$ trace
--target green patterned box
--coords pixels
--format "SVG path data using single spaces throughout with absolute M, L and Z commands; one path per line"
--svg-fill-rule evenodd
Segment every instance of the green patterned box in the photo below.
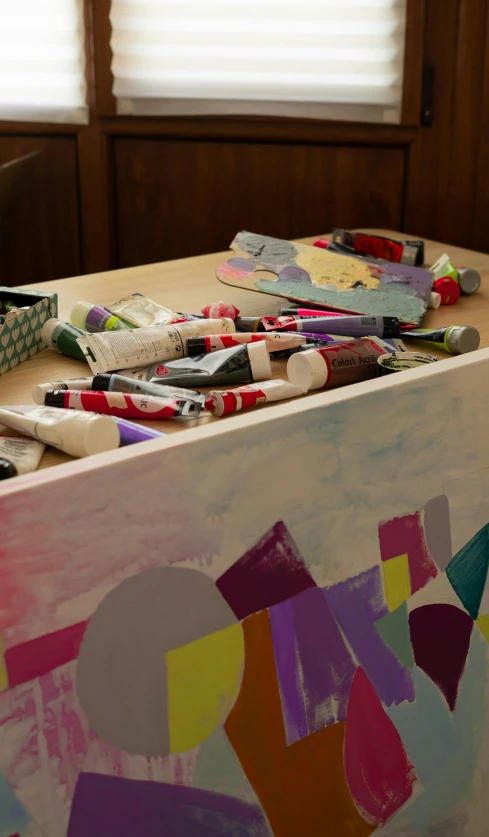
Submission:
M 19 315 L 0 326 L 0 376 L 46 347 L 41 340 L 41 328 L 45 321 L 50 318 L 57 317 L 58 309 L 58 298 L 56 293 L 50 292 L 26 290 L 0 286 L 0 301 L 5 303 L 10 301 L 20 308 L 29 306 L 28 310 L 22 311 Z

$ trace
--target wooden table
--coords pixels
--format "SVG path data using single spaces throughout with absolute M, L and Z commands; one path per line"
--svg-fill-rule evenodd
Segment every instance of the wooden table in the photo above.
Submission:
M 42 290 L 57 291 L 60 318 L 69 320 L 70 311 L 77 301 L 83 300 L 96 304 L 107 304 L 135 292 L 140 292 L 174 310 L 188 312 L 198 312 L 207 304 L 222 299 L 232 302 L 240 309 L 243 315 L 274 315 L 288 303 L 282 298 L 232 288 L 219 282 L 215 275 L 216 267 L 227 260 L 229 253 L 225 252 L 162 263 L 118 270 L 43 283 Z M 489 255 L 441 244 L 436 242 L 425 241 L 426 265 L 431 265 L 445 251 L 457 266 L 465 265 L 477 269 L 483 277 L 482 288 L 476 295 L 462 297 L 455 306 L 443 306 L 436 311 L 428 310 L 424 323 L 425 327 L 439 327 L 452 324 L 474 325 L 481 333 L 481 348 L 489 346 Z M 83 363 L 46 349 L 0 378 L 0 406 L 32 404 L 31 392 L 34 385 L 43 382 L 88 376 L 90 369 Z M 174 421 L 144 422 L 165 432 L 177 432 L 191 426 L 217 420 L 206 414 L 202 418 L 186 422 Z M 40 467 L 45 467 L 70 460 L 69 456 L 48 447 Z M 285 361 L 273 361 L 273 377 L 285 377 Z M 376 230 L 375 232 L 397 238 L 417 238 L 392 231 Z M 436 350 L 430 353 L 449 359 L 450 355 Z M 300 240 L 312 244 L 317 236 Z M 412 348 L 419 348 L 419 344 L 413 343 Z M 39 290 L 38 285 L 27 286 Z

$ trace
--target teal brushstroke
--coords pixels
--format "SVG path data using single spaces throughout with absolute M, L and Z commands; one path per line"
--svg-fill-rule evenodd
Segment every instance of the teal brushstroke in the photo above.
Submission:
M 255 284 L 258 290 L 275 295 L 279 294 L 294 299 L 305 299 L 311 301 L 358 311 L 366 315 L 372 315 L 395 316 L 407 321 L 418 322 L 424 317 L 426 307 L 424 302 L 418 298 L 413 290 L 405 287 L 401 289 L 390 285 L 381 286 L 375 290 L 358 289 L 347 291 L 336 291 L 318 287 L 312 284 L 283 280 L 276 281 L 263 279 L 256 279 Z
M 27 829 L 31 820 L 29 816 L 4 777 L 0 773 L 0 837 L 10 837 L 16 833 L 20 834 Z
M 249 803 L 259 804 L 257 797 L 245 774 L 240 762 L 223 728 L 221 726 L 208 738 L 201 745 L 193 778 L 193 786 L 198 789 L 221 793 L 229 795 Z
M 452 716 L 441 693 L 418 667 L 413 669 L 416 693 L 415 703 L 389 707 L 386 711 L 400 734 L 424 790 L 409 803 L 391 820 L 392 824 L 408 824 L 409 828 L 422 829 L 427 828 L 457 806 L 470 788 L 477 766 L 479 746 L 487 732 L 485 695 L 488 669 L 486 657 L 488 643 L 478 630 L 474 630 L 472 637 L 464 675 L 461 682 L 457 703 Z
M 375 626 L 378 632 L 384 641 L 405 666 L 412 668 L 415 663 L 410 637 L 407 602 L 405 601 L 398 608 L 375 622 Z
M 446 573 L 454 590 L 473 620 L 477 619 L 487 577 L 489 565 L 489 524 L 485 524 L 476 534 L 453 558 L 446 569 Z

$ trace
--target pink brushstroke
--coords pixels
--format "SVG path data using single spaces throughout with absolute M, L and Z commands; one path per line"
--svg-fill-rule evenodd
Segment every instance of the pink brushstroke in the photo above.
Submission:
M 408 558 L 411 582 L 411 593 L 413 594 L 424 587 L 431 579 L 437 577 L 438 569 L 429 552 L 425 539 L 420 511 L 410 514 L 404 515 L 379 524 L 379 535 L 380 547 L 382 562 L 406 553 Z
M 396 728 L 385 712 L 374 689 L 363 670 L 358 668 L 351 689 L 347 715 L 344 756 L 346 777 L 352 797 L 359 812 L 370 823 L 381 827 L 411 798 L 413 785 L 417 777 Z

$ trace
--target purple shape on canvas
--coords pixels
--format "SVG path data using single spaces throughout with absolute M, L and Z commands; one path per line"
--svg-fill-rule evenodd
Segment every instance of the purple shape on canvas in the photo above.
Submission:
M 421 518 L 421 513 L 418 511 L 412 514 L 407 514 L 379 524 L 379 539 L 382 562 L 407 553 L 409 566 L 411 583 L 411 594 L 415 593 L 426 585 L 431 579 L 437 577 L 438 569 L 430 554 L 426 544 Z
M 386 706 L 397 705 L 406 701 L 413 702 L 415 695 L 411 670 L 402 664 L 381 637 L 375 627 L 375 621 L 386 615 L 388 611 L 384 598 L 381 569 L 378 565 L 359 575 L 324 589 L 324 595 L 346 639 L 358 661 L 375 689 L 379 698 Z
M 93 773 L 80 773 L 72 805 L 67 837 L 145 837 L 160 835 L 167 837 L 255 837 L 271 837 L 271 832 L 264 815 L 259 807 L 225 795 L 183 786 L 138 780 L 133 780 Z
M 243 619 L 252 614 L 290 598 L 316 585 L 305 565 L 301 555 L 285 524 L 279 521 L 249 550 L 216 581 L 217 587 L 234 612 L 238 619 Z
M 285 731 L 288 745 L 333 723 L 346 720 L 349 694 L 356 668 L 337 625 L 320 588 L 313 588 L 270 609 L 270 619 Z

